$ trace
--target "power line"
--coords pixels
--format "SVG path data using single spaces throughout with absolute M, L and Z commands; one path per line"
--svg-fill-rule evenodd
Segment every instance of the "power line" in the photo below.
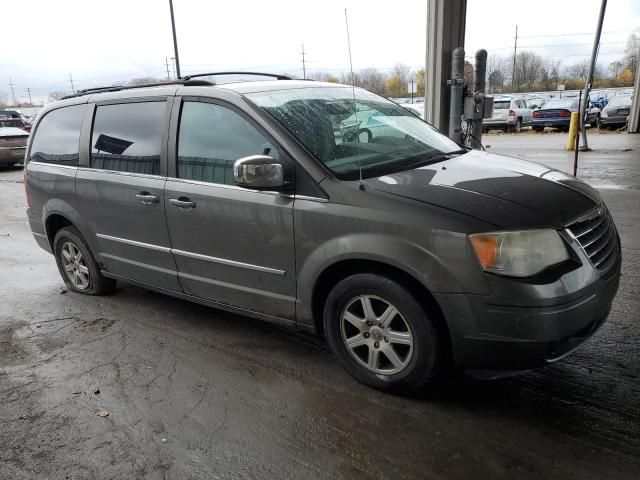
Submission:
M 550 34 L 534 35 L 520 36 L 520 38 L 541 38 L 571 36 L 577 36 L 594 35 L 594 32 L 585 32 L 583 33 L 572 33 Z M 633 33 L 633 30 L 620 30 L 616 31 L 611 31 L 601 32 L 604 34 L 610 34 L 629 33 Z

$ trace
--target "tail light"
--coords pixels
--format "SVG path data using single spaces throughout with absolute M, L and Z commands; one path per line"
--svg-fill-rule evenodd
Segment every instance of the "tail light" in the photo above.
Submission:
M 515 116 L 516 114 L 514 110 L 510 109 L 508 112 L 508 116 Z
M 537 111 L 534 111 L 533 114 L 533 118 L 540 118 L 541 116 L 541 112 Z
M 571 116 L 571 112 L 566 110 L 561 110 L 559 114 L 560 117 L 569 117 Z

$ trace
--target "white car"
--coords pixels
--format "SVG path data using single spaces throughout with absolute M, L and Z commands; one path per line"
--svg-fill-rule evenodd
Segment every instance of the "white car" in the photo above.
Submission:
M 483 131 L 486 132 L 491 129 L 501 129 L 505 131 L 512 131 L 519 132 L 523 126 L 529 126 L 532 122 L 532 117 L 533 109 L 529 108 L 524 98 L 509 96 L 494 97 L 494 105 L 493 116 L 490 118 L 483 119 Z

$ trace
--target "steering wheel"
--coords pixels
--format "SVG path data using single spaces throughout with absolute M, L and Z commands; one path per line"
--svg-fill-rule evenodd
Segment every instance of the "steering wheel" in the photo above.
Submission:
M 345 133 L 343 136 L 343 142 L 350 142 L 359 137 L 361 133 L 367 133 L 367 143 L 373 143 L 373 135 L 370 129 L 366 128 L 361 128 L 355 131 Z

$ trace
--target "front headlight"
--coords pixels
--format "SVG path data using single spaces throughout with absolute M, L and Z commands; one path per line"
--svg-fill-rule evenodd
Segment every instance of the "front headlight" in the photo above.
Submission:
M 469 235 L 471 243 L 484 270 L 490 272 L 507 276 L 526 277 L 534 275 L 551 266 L 568 260 L 569 256 L 564 243 L 556 230 L 550 229 L 496 232 L 473 234 Z

